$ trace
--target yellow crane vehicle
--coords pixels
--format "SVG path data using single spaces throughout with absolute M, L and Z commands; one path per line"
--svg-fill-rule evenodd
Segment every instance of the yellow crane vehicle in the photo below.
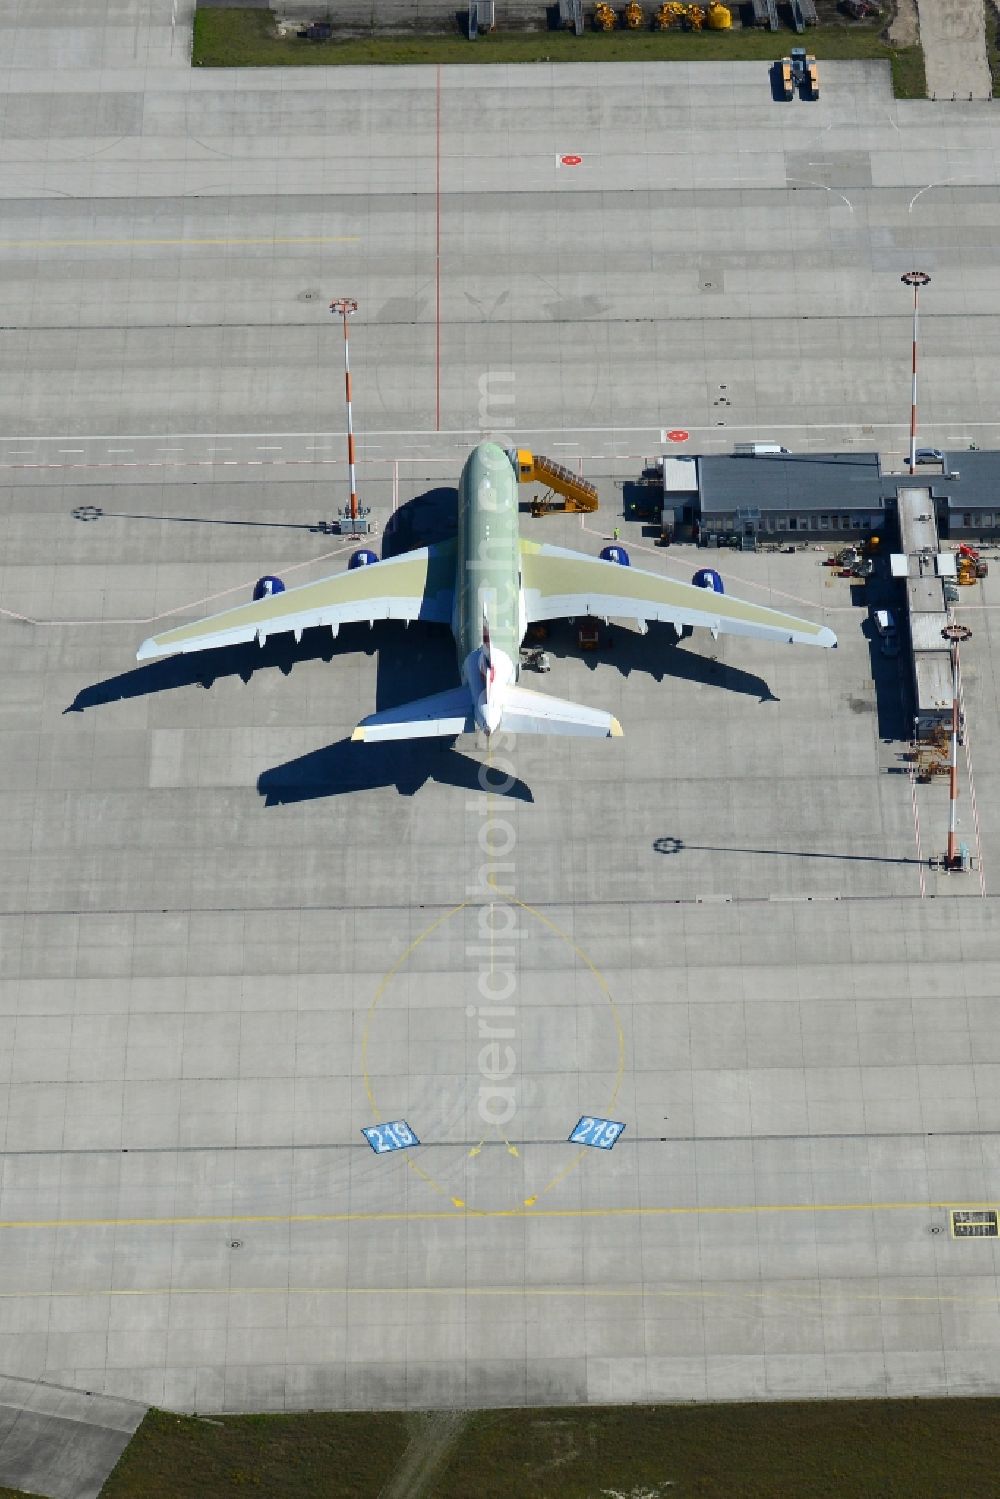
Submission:
M 562 465 L 542 455 L 537 455 L 528 450 L 510 448 L 507 452 L 520 484 L 539 483 L 546 485 L 546 493 L 532 501 L 532 515 L 536 517 L 555 512 L 592 513 L 598 509 L 599 499 L 596 486 Z
M 635 30 L 641 28 L 644 20 L 642 7 L 638 0 L 629 0 L 624 12 L 625 28 Z
M 607 3 L 607 0 L 598 0 L 594 15 L 595 27 L 606 32 L 615 29 L 617 22 L 616 14 L 611 4 Z

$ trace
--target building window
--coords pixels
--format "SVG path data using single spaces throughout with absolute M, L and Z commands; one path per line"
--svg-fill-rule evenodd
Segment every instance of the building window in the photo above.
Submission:
M 972 518 L 970 513 L 963 513 L 962 522 L 964 528 L 971 528 Z
M 777 530 L 783 532 L 786 528 L 786 519 L 783 517 L 779 517 L 776 522 Z
M 788 528 L 791 532 L 797 530 L 798 526 L 798 522 L 796 517 L 790 517 L 788 520 Z
M 831 529 L 835 530 L 839 529 L 839 516 L 833 514 L 830 519 L 831 521 Z
M 821 515 L 820 520 L 821 529 L 826 530 L 830 529 L 830 519 L 829 515 Z

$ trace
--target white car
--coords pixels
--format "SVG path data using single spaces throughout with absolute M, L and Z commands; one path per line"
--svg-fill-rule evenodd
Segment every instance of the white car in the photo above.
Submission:
M 873 619 L 875 628 L 880 638 L 880 646 L 883 656 L 892 657 L 898 655 L 900 649 L 898 633 L 894 616 L 890 610 L 879 610 L 874 612 Z

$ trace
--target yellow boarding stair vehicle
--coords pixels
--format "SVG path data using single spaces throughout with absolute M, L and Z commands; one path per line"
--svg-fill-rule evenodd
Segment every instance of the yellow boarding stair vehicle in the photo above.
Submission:
M 643 22 L 643 12 L 638 0 L 630 0 L 624 11 L 625 25 L 627 29 L 641 29 Z
M 595 10 L 594 18 L 596 27 L 604 31 L 614 30 L 617 23 L 616 15 L 612 6 L 604 0 L 598 0 Z
M 536 517 L 555 512 L 592 513 L 598 509 L 599 501 L 597 487 L 562 465 L 542 455 L 536 455 L 528 450 L 517 449 L 507 451 L 520 484 L 539 483 L 547 486 L 546 493 L 532 502 L 532 515 Z M 562 497 L 560 501 L 553 499 L 554 493 Z

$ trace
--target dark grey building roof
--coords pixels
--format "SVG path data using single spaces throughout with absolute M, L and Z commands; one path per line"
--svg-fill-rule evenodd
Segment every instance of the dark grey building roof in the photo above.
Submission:
M 946 497 L 948 509 L 954 511 L 984 509 L 992 512 L 1000 510 L 1000 452 L 960 450 L 946 454 L 948 461 L 945 476 L 934 476 L 933 493 L 936 498 Z M 959 474 L 957 479 L 948 477 L 948 469 Z
M 732 513 L 742 508 L 793 513 L 865 510 L 876 513 L 885 507 L 878 453 L 856 452 L 747 457 L 736 455 L 709 455 L 698 459 L 702 513 Z

